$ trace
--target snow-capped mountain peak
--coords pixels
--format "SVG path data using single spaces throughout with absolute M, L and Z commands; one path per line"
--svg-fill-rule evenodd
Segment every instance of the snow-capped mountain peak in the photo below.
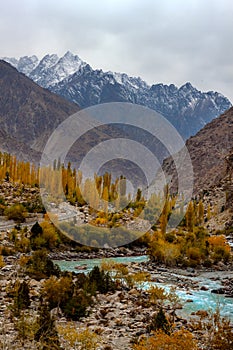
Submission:
M 35 55 L 31 56 L 25 56 L 18 59 L 5 57 L 1 59 L 6 61 L 15 67 L 19 71 L 23 73 L 40 85 L 45 88 L 49 88 L 54 85 L 78 71 L 81 67 L 87 65 L 78 56 L 73 54 L 69 51 L 68 51 L 61 57 L 55 54 L 46 54 L 40 61 Z
M 80 69 L 81 65 L 82 66 L 86 64 L 76 55 L 71 54 L 73 53 L 67 51 L 64 56 L 60 57 L 54 54 L 52 55 L 47 55 L 42 59 L 38 65 L 34 70 L 30 72 L 29 77 L 43 87 L 48 88 L 58 83 L 73 74 Z
M 13 66 L 19 71 L 25 74 L 25 75 L 29 75 L 32 70 L 36 67 L 39 62 L 39 60 L 37 56 L 33 55 L 34 56 L 25 56 L 21 57 L 18 59 L 14 58 L 10 58 L 4 57 L 2 59 L 7 62 L 11 64 Z
M 53 68 L 52 72 L 50 72 L 51 75 L 51 73 L 56 77 L 53 81 L 49 83 L 49 86 L 52 86 L 66 78 L 72 75 L 80 69 L 81 67 L 86 65 L 86 63 L 81 60 L 78 55 L 73 54 L 69 51 L 67 51 L 64 56 L 59 59 L 57 63 Z
M 100 103 L 111 102 L 128 102 L 140 104 L 155 110 L 163 115 L 174 125 L 184 138 L 194 135 L 204 125 L 231 107 L 230 101 L 225 97 L 217 92 L 210 91 L 204 93 L 193 87 L 190 81 L 178 87 L 173 84 L 168 85 L 159 83 L 150 86 L 139 77 L 130 77 L 126 73 L 106 72 L 100 69 L 95 70 L 78 56 L 68 50 L 61 58 L 55 54 L 47 55 L 40 60 L 35 56 L 24 56 L 18 60 L 13 58 L 3 58 L 8 62 L 14 66 L 38 84 L 76 103 L 83 108 Z

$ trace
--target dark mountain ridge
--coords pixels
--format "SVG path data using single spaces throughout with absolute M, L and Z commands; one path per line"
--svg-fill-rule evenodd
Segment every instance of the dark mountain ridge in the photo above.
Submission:
M 211 91 L 207 92 L 201 92 L 189 83 L 185 84 L 179 88 L 172 84 L 168 85 L 160 84 L 149 85 L 139 77 L 131 77 L 124 73 L 105 72 L 99 69 L 95 70 L 88 64 L 80 59 L 77 55 L 67 52 L 62 58 L 55 55 L 47 55 L 40 60 L 35 56 L 29 57 L 25 56 L 17 60 L 14 58 L 3 58 L 13 65 L 20 71 L 24 72 L 30 78 L 43 87 L 47 88 L 51 91 L 56 93 L 77 104 L 82 108 L 88 107 L 97 104 L 109 102 L 129 102 L 139 104 L 150 108 L 160 113 L 170 121 L 177 129 L 180 134 L 186 139 L 200 130 L 204 125 L 230 108 L 231 104 L 229 100 L 220 93 Z

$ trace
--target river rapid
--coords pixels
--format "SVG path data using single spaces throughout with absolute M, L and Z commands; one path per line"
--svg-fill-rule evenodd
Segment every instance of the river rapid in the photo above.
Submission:
M 151 268 L 148 270 L 148 256 L 144 255 L 143 256 L 121 257 L 117 257 L 109 259 L 104 259 L 106 261 L 110 260 L 119 263 L 128 264 L 130 271 L 136 269 L 136 271 L 145 270 L 150 272 L 152 277 L 152 282 L 146 282 L 141 288 L 148 289 L 153 284 L 163 287 L 167 291 L 169 291 L 171 287 L 176 287 L 176 292 L 180 299 L 182 307 L 182 315 L 188 317 L 190 314 L 199 310 L 205 310 L 209 312 L 214 312 L 218 306 L 219 307 L 221 315 L 229 318 L 233 324 L 233 298 L 228 298 L 223 295 L 214 294 L 210 291 L 221 288 L 222 284 L 221 281 L 227 277 L 233 277 L 233 272 L 220 271 L 191 273 L 190 271 L 158 268 L 154 270 Z M 54 261 L 61 269 L 63 271 L 70 271 L 78 273 L 82 272 L 87 273 L 95 266 L 100 266 L 103 261 L 103 259 L 82 259 L 73 261 L 55 260 Z

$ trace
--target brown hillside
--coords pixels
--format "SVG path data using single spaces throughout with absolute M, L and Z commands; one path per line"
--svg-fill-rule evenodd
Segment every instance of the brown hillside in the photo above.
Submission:
M 194 136 L 187 140 L 186 145 L 189 152 L 193 167 L 194 179 L 194 195 L 199 194 L 219 184 L 222 179 L 225 178 L 227 165 L 226 158 L 233 149 L 233 108 L 230 108 L 227 112 L 223 114 L 209 123 Z M 177 183 L 174 179 L 174 166 L 171 156 L 163 162 L 163 168 L 166 173 L 173 176 L 173 183 Z
M 37 152 L 42 150 L 44 141 L 38 143 L 38 139 L 45 139 L 44 135 L 48 135 L 65 119 L 80 109 L 76 104 L 69 102 L 62 98 L 40 87 L 7 63 L 0 60 L 0 117 L 1 129 L 5 134 L 5 143 L 7 143 L 7 150 L 12 152 L 15 148 L 15 142 L 24 143 L 31 148 L 35 142 Z M 23 147 L 21 143 L 21 149 Z

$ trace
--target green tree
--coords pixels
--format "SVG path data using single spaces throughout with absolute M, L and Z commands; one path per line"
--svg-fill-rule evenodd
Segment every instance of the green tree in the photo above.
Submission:
M 37 321 L 38 325 L 38 328 L 36 332 L 35 331 L 34 339 L 42 345 L 42 350 L 59 350 L 61 349 L 57 330 L 56 329 L 54 320 L 51 316 L 48 308 L 46 304 L 41 304 L 39 308 L 39 316 Z
M 38 236 L 42 234 L 43 230 L 39 223 L 37 221 L 32 227 L 30 232 L 31 232 L 30 238 L 33 239 L 37 238 Z
M 7 171 L 5 175 L 7 175 L 5 177 L 5 181 L 9 182 L 10 178 L 10 175 L 8 171 Z
M 102 293 L 106 293 L 110 291 L 114 291 L 115 289 L 115 284 L 107 271 L 107 273 L 103 272 L 105 271 L 100 270 L 98 266 L 95 266 L 91 271 L 88 276 L 89 278 L 89 283 L 94 284 L 97 290 Z
M 20 311 L 29 307 L 30 303 L 29 289 L 28 285 L 26 281 L 20 282 L 17 280 L 14 287 L 15 291 L 14 292 L 14 304 L 13 309 L 15 314 L 18 315 L 19 315 Z
M 151 331 L 155 331 L 162 330 L 164 333 L 169 335 L 171 331 L 171 326 L 166 317 L 162 307 L 161 307 L 156 315 L 153 317 L 152 321 L 149 326 L 148 329 L 151 333 Z
M 61 308 L 63 312 L 66 317 L 75 321 L 79 320 L 81 318 L 86 316 L 87 314 L 87 308 L 91 305 L 92 301 L 90 294 L 89 297 L 82 289 L 74 293 L 72 297 L 67 300 L 66 302 L 61 304 Z
M 73 286 L 72 277 L 68 276 L 61 277 L 60 279 L 56 279 L 58 278 L 52 275 L 49 279 L 44 282 L 42 292 L 43 297 L 44 297 L 49 304 L 50 309 L 57 307 L 58 307 L 62 304 L 66 304 L 67 300 L 71 298 L 73 293 Z

